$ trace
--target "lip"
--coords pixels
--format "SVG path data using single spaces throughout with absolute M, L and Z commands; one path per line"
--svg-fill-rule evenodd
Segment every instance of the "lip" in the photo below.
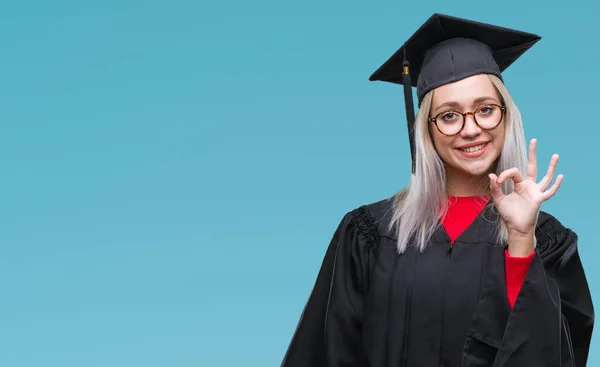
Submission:
M 457 147 L 459 149 L 463 149 L 480 145 L 489 143 L 489 141 L 478 141 L 471 143 L 467 144 Z
M 485 144 L 484 148 L 478 151 L 474 152 L 466 152 L 457 147 L 457 149 L 464 157 L 471 158 L 477 158 L 483 155 L 487 150 L 489 146 L 489 142 L 479 142 L 477 143 L 469 144 L 461 146 L 461 148 L 466 148 L 483 144 Z

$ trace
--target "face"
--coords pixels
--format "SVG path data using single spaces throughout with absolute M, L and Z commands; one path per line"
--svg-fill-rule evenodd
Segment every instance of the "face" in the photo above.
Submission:
M 477 75 L 437 88 L 433 93 L 430 117 L 437 117 L 437 123 L 446 133 L 457 126 L 462 124 L 462 116 L 456 112 L 473 112 L 482 106 L 477 116 L 477 120 L 488 127 L 496 124 L 491 122 L 496 117 L 490 113 L 501 113 L 497 121 L 502 120 L 496 127 L 490 130 L 483 129 L 475 123 L 472 115 L 466 115 L 465 124 L 461 132 L 453 136 L 446 136 L 440 132 L 433 122 L 429 122 L 429 131 L 438 154 L 446 164 L 448 175 L 459 176 L 463 175 L 472 176 L 482 176 L 494 170 L 494 164 L 501 152 L 504 140 L 505 130 L 504 117 L 502 111 L 493 110 L 492 104 L 502 106 L 500 96 L 489 78 L 485 75 Z M 441 113 L 445 113 L 441 116 L 437 116 Z

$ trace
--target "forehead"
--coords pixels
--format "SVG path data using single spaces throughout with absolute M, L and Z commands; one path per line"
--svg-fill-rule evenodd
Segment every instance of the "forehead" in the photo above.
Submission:
M 485 75 L 476 75 L 461 80 L 438 87 L 434 90 L 432 98 L 432 108 L 436 108 L 438 106 L 447 103 L 451 103 L 462 106 L 471 107 L 474 101 L 483 97 L 499 98 L 498 92 L 489 77 Z

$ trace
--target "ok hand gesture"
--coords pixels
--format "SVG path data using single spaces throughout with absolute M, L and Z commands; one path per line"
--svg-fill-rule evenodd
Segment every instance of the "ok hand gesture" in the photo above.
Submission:
M 497 176 L 493 173 L 489 175 L 491 192 L 494 204 L 505 223 L 509 232 L 522 236 L 533 235 L 541 204 L 552 197 L 558 191 L 564 176 L 559 174 L 553 186 L 548 188 L 553 180 L 559 157 L 556 153 L 552 157 L 545 176 L 537 183 L 537 179 L 536 139 L 532 139 L 529 148 L 529 160 L 527 170 L 527 176 L 525 180 L 517 168 L 508 169 Z M 508 179 L 512 179 L 514 183 L 514 191 L 508 195 L 502 194 L 500 185 Z

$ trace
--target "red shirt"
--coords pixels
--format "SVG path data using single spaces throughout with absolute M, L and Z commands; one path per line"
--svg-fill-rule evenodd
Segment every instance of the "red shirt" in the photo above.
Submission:
M 468 228 L 479 214 L 489 200 L 489 196 L 479 197 L 464 197 L 450 196 L 448 211 L 442 222 L 443 226 L 450 237 L 453 245 L 455 240 L 462 232 Z M 508 299 L 512 309 L 516 300 L 532 259 L 536 252 L 526 257 L 512 257 L 506 250 L 505 255 L 505 273 Z

